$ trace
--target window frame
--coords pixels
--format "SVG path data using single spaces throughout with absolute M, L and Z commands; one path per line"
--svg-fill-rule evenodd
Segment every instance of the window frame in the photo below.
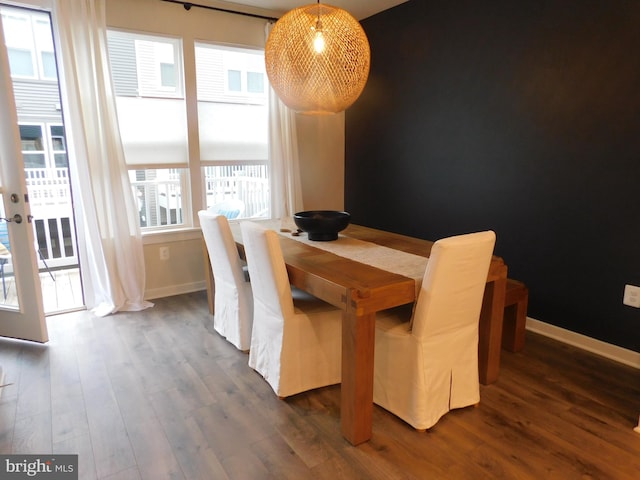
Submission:
M 253 64 L 249 56 L 261 56 L 260 62 L 264 66 L 264 48 L 258 48 L 254 46 L 232 46 L 212 41 L 205 41 L 199 40 L 194 43 L 194 51 L 199 48 L 216 50 L 222 57 L 221 77 L 223 81 L 223 91 L 216 95 L 209 92 L 204 98 L 200 98 L 198 88 L 196 94 L 196 103 L 217 103 L 231 105 L 243 105 L 255 107 L 266 107 L 268 116 L 269 101 L 267 88 L 261 93 L 247 93 L 246 66 Z M 214 159 L 205 157 L 200 150 L 200 144 L 198 149 L 200 157 L 201 173 L 200 184 L 205 209 L 214 206 L 208 204 L 209 197 L 206 185 L 209 179 L 204 171 L 209 167 L 227 167 L 231 170 L 241 170 L 247 168 L 252 171 L 264 169 L 265 177 L 251 177 L 258 180 L 250 181 L 249 185 L 254 185 L 263 181 L 267 183 L 267 207 L 257 211 L 265 213 L 260 218 L 270 216 L 272 208 L 271 203 L 272 176 L 268 150 L 268 126 L 267 128 L 267 151 L 264 159 L 233 159 L 222 158 Z M 240 71 L 241 91 L 229 90 L 228 85 L 230 71 Z M 196 79 L 198 78 L 197 67 L 197 51 L 195 55 L 196 65 Z M 251 208 L 261 204 L 262 202 L 252 203 Z M 234 53 L 242 53 L 243 57 L 233 56 Z M 266 79 L 266 70 L 263 69 L 262 73 Z M 249 210 L 250 215 L 257 212 Z M 233 55 L 232 61 L 228 61 Z M 252 59 L 254 63 L 257 59 Z
M 206 179 L 204 167 L 213 164 L 201 159 L 199 141 L 197 109 L 189 108 L 190 104 L 198 103 L 196 62 L 195 57 L 196 46 L 202 44 L 221 49 L 258 52 L 264 57 L 264 48 L 251 45 L 243 46 L 235 46 L 177 35 L 170 35 L 154 32 L 137 31 L 110 26 L 107 30 L 145 39 L 169 39 L 177 42 L 180 47 L 174 54 L 179 60 L 174 64 L 178 72 L 176 80 L 177 86 L 175 95 L 160 89 L 155 92 L 137 90 L 138 97 L 184 98 L 187 111 L 188 165 L 126 165 L 129 171 L 143 170 L 147 171 L 168 168 L 176 168 L 183 172 L 180 178 L 181 194 L 181 211 L 182 223 L 140 227 L 143 236 L 183 231 L 195 228 L 199 223 L 196 212 L 207 207 L 207 201 L 205 185 Z M 243 92 L 231 92 L 231 96 L 239 93 L 238 100 L 231 99 L 230 103 L 264 104 L 268 109 L 268 94 L 266 72 L 264 72 L 264 93 L 247 93 L 246 70 L 241 73 Z M 271 167 L 268 157 L 260 161 L 231 161 L 230 165 L 251 164 L 267 165 L 267 193 L 271 191 Z M 267 195 L 268 206 L 265 217 L 271 214 L 271 195 Z M 225 69 L 224 74 L 224 86 L 226 91 L 227 81 Z M 160 72 L 161 62 L 157 62 L 157 68 Z
M 187 163 L 127 163 L 125 159 L 134 201 L 137 205 L 140 218 L 139 226 L 143 235 L 154 233 L 174 231 L 192 227 L 189 181 L 190 173 L 188 152 L 186 152 Z M 136 83 L 135 94 L 130 90 L 124 94 L 118 95 L 117 88 L 113 89 L 115 97 L 128 98 L 181 100 L 186 103 L 184 70 L 184 39 L 177 36 L 108 27 L 108 37 L 111 32 L 119 36 L 124 35 L 132 44 L 135 61 L 133 67 L 136 73 Z M 179 212 L 180 222 L 167 222 L 149 226 L 142 226 L 143 220 L 149 211 L 160 207 L 156 204 L 149 207 L 146 202 L 147 196 L 145 190 L 144 201 L 140 201 L 139 188 L 144 191 L 145 185 L 155 185 L 157 189 L 163 188 L 173 182 L 170 177 L 173 175 L 172 171 L 178 172 L 179 198 L 179 206 L 175 209 L 169 209 L 169 203 L 165 205 L 165 218 L 172 219 L 171 210 L 176 210 L 176 220 Z M 163 86 L 162 64 L 165 56 L 157 54 L 157 48 L 151 44 L 164 42 L 173 46 L 173 59 L 175 86 Z M 136 171 L 143 171 L 147 175 L 156 175 L 159 171 L 165 173 L 169 178 L 162 182 L 151 182 L 147 180 L 133 180 Z M 141 53 L 145 48 L 154 50 L 152 57 L 140 58 Z M 148 69 L 141 74 L 142 63 Z M 110 57 L 114 53 L 108 48 Z M 153 218 L 164 218 L 160 215 Z

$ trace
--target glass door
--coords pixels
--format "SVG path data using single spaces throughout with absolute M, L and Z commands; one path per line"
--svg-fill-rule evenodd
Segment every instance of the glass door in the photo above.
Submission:
M 29 199 L 35 240 L 34 244 L 39 269 L 44 308 L 46 315 L 84 308 L 84 301 L 79 266 L 67 151 L 67 136 L 62 113 L 56 57 L 49 12 L 38 9 L 5 5 L 0 4 L 0 15 L 2 20 L 8 63 L 15 101 L 18 126 L 21 158 L 15 167 L 23 170 Z
M 0 258 L 3 289 L 0 306 L 0 336 L 44 342 L 49 341 L 42 300 L 41 286 L 39 279 L 31 215 L 24 172 L 15 102 L 2 25 L 0 21 L 0 192 L 2 200 L 0 203 L 2 246 Z M 13 295 L 5 304 L 6 296 Z

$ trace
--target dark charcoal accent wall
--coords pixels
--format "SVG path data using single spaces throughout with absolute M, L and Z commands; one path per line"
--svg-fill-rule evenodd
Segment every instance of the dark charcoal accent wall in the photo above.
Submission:
M 640 0 L 457 0 L 445 1 L 413 0 L 362 21 L 372 46 L 372 70 L 363 96 L 346 112 L 346 158 L 345 207 L 353 215 L 353 222 L 429 239 L 490 228 L 497 232 L 496 254 L 504 258 L 509 267 L 509 276 L 526 282 L 530 289 L 529 317 L 607 342 L 640 352 L 640 310 L 622 305 L 624 284 L 640 285 Z

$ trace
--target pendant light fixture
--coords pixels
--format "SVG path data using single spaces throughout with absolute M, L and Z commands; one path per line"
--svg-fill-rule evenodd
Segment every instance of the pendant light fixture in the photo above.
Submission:
M 265 51 L 266 72 L 272 87 L 285 105 L 296 111 L 309 114 L 327 114 L 340 112 L 352 105 L 361 94 L 367 81 L 370 64 L 370 49 L 366 35 L 359 22 L 345 10 L 322 3 L 316 3 L 291 10 L 279 19 L 273 27 L 267 40 Z

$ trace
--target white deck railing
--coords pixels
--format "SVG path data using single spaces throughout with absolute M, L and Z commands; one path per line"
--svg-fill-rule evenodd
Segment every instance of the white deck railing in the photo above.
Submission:
M 50 208 L 67 207 L 71 212 L 71 194 L 67 168 L 57 168 L 53 169 L 39 168 L 29 168 L 24 170 L 28 189 L 31 208 L 46 209 Z
M 233 166 L 204 166 L 204 190 L 206 201 L 206 208 L 231 200 L 240 200 L 244 205 L 243 213 L 241 218 L 253 218 L 267 216 L 269 209 L 270 195 L 267 165 L 235 165 Z M 132 180 L 131 184 L 138 203 L 138 207 L 140 215 L 140 225 L 144 228 L 151 228 L 168 225 L 179 225 L 183 223 L 182 210 L 182 190 L 186 182 L 182 182 L 179 170 L 171 170 L 163 173 L 163 178 L 154 178 L 146 180 Z
M 245 206 L 242 218 L 249 218 L 262 217 L 267 215 L 270 203 L 270 189 L 267 165 L 259 164 L 255 165 L 211 166 L 204 167 L 205 175 L 205 190 L 208 208 L 231 199 L 241 200 Z
M 55 268 L 78 264 L 75 229 L 68 172 L 66 168 L 43 169 L 27 168 L 25 173 L 37 246 L 48 267 Z M 244 204 L 243 218 L 253 218 L 267 215 L 269 207 L 270 195 L 267 165 L 239 165 L 237 166 L 204 166 L 206 204 L 207 208 L 231 199 L 241 200 Z M 167 179 L 159 179 L 132 182 L 132 186 L 136 194 L 142 227 L 155 227 L 163 225 L 182 225 L 182 190 L 185 184 L 181 182 L 180 175 L 176 173 Z M 45 268 L 44 263 L 40 260 L 40 268 Z
M 67 168 L 41 169 L 29 168 L 24 170 L 28 190 L 37 248 L 40 253 L 38 259 L 40 270 L 46 267 L 55 268 L 77 265 L 76 238 L 70 187 Z

